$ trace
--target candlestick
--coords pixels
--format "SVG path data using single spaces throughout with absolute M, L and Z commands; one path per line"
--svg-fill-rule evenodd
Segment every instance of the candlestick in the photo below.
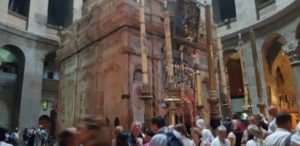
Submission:
M 196 80 L 197 94 L 196 93 L 197 97 L 196 100 L 197 98 L 197 105 L 199 106 L 203 106 L 202 90 L 202 88 L 201 75 L 199 70 L 197 70 L 196 73 Z
M 166 60 L 168 75 L 168 83 L 173 82 L 174 70 L 173 72 L 172 61 L 172 46 L 171 39 L 170 24 L 169 13 L 167 9 L 165 10 L 164 19 L 164 23 L 165 39 L 166 56 Z M 167 0 L 165 2 L 165 8 L 167 8 Z
M 145 43 L 146 39 L 145 21 L 144 6 L 144 0 L 138 0 L 138 3 L 139 1 L 141 7 L 140 8 L 140 38 L 141 54 L 142 67 L 143 79 L 142 77 L 143 83 L 144 85 L 148 85 L 148 71 L 147 66 L 148 62 L 147 57 L 147 51 Z

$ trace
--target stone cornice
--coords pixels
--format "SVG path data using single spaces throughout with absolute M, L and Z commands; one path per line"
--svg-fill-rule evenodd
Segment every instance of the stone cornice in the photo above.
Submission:
M 7 25 L 0 22 L 0 30 L 3 31 L 7 32 L 7 33 L 15 35 L 21 37 L 25 39 L 27 39 L 41 43 L 49 45 L 58 46 L 59 39 L 56 39 L 52 38 L 54 39 L 47 38 L 43 36 L 38 35 L 30 32 L 17 29 Z
M 298 1 L 296 0 L 287 6 L 277 11 L 274 11 L 274 14 L 270 15 L 270 16 L 263 19 L 261 19 L 251 24 L 249 24 L 246 26 L 242 26 L 238 27 L 235 29 L 230 29 L 230 30 L 218 33 L 218 36 L 222 38 L 222 41 L 225 41 L 231 39 L 235 37 L 240 33 L 245 34 L 243 33 L 248 33 L 250 28 L 252 28 L 255 30 L 259 29 L 265 26 L 272 24 L 272 22 L 278 21 L 287 14 L 292 13 L 298 9 L 299 9 L 300 5 Z

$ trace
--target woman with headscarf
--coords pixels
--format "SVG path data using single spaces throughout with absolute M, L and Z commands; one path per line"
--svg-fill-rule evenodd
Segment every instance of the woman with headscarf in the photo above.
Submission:
M 203 145 L 206 146 L 210 146 L 211 142 L 214 140 L 214 136 L 213 136 L 211 131 L 208 129 L 206 127 L 203 119 L 198 119 L 196 122 L 196 126 L 201 129 L 202 138 L 201 139 Z

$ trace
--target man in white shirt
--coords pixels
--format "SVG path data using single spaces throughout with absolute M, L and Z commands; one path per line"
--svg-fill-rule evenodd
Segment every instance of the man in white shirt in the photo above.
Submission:
M 269 108 L 269 115 L 274 119 L 269 123 L 268 130 L 269 135 L 270 134 L 274 133 L 277 127 L 276 123 L 275 120 L 276 122 L 276 117 L 278 114 L 278 109 L 276 107 L 272 106 Z
M 5 128 L 1 127 L 0 128 L 0 146 L 12 146 L 12 145 L 5 142 L 6 138 L 6 132 L 7 132 Z
M 279 113 L 276 118 L 276 120 L 277 128 L 275 132 L 268 136 L 265 140 L 265 146 L 281 146 L 290 145 L 291 138 L 291 134 L 290 130 L 292 129 L 292 124 L 291 120 L 292 118 L 290 114 L 288 113 Z
M 211 146 L 231 146 L 230 142 L 227 138 L 226 140 L 226 127 L 222 125 L 217 128 L 218 134 L 218 136 L 212 141 Z

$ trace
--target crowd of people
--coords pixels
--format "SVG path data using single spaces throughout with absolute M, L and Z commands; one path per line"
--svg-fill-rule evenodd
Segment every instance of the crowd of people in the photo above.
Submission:
M 278 113 L 277 107 L 271 107 L 269 110 L 269 115 L 273 118 L 268 120 L 262 115 L 249 115 L 246 120 L 242 120 L 234 113 L 232 118 L 228 118 L 220 121 L 220 125 L 215 129 L 211 129 L 207 127 L 203 119 L 197 119 L 194 127 L 189 128 L 184 124 L 179 124 L 168 126 L 164 117 L 158 117 L 151 118 L 151 125 L 150 129 L 145 129 L 141 123 L 137 121 L 132 123 L 129 131 L 124 130 L 123 126 L 116 126 L 113 135 L 111 143 L 112 146 L 300 146 L 300 122 L 294 130 L 292 127 L 292 116 L 288 113 Z M 58 134 L 58 140 L 56 144 L 59 146 L 72 146 L 82 144 L 85 146 L 101 146 L 101 144 L 97 144 L 97 131 L 102 127 L 92 118 L 86 118 L 75 128 L 69 128 L 64 130 Z
M 242 120 L 234 113 L 232 117 L 221 120 L 219 126 L 215 129 L 211 129 L 207 127 L 203 119 L 197 119 L 195 126 L 189 127 L 185 124 L 167 125 L 165 118 L 159 116 L 151 118 L 151 125 L 148 129 L 143 127 L 142 123 L 136 121 L 132 123 L 129 131 L 127 131 L 121 126 L 117 126 L 115 127 L 110 145 L 115 146 L 300 146 L 300 121 L 294 130 L 292 126 L 292 118 L 290 114 L 282 112 L 278 113 L 277 107 L 271 107 L 269 110 L 269 115 L 273 118 L 268 120 L 262 115 L 249 115 L 246 120 Z M 56 138 L 55 146 L 76 146 L 80 145 L 87 146 L 104 146 L 99 135 L 100 130 L 104 124 L 96 117 L 86 117 L 79 122 L 75 127 L 65 129 L 58 133 Z M 40 146 L 48 146 L 47 139 L 47 131 L 40 127 L 36 129 L 33 128 L 24 130 L 23 135 L 23 139 L 26 145 L 31 146 L 35 145 Z M 11 146 L 17 144 L 12 142 L 12 139 L 18 139 L 18 135 L 16 131 L 9 134 L 4 128 L 0 128 L 0 146 Z
M 18 128 L 11 132 L 5 128 L 4 127 L 0 127 L 0 146 L 18 146 L 22 145 L 29 146 L 49 146 L 51 137 L 49 135 L 47 130 L 40 125 L 38 128 L 33 128 L 33 127 L 29 129 L 27 128 L 24 129 L 22 133 L 22 139 L 20 139 L 19 134 Z

